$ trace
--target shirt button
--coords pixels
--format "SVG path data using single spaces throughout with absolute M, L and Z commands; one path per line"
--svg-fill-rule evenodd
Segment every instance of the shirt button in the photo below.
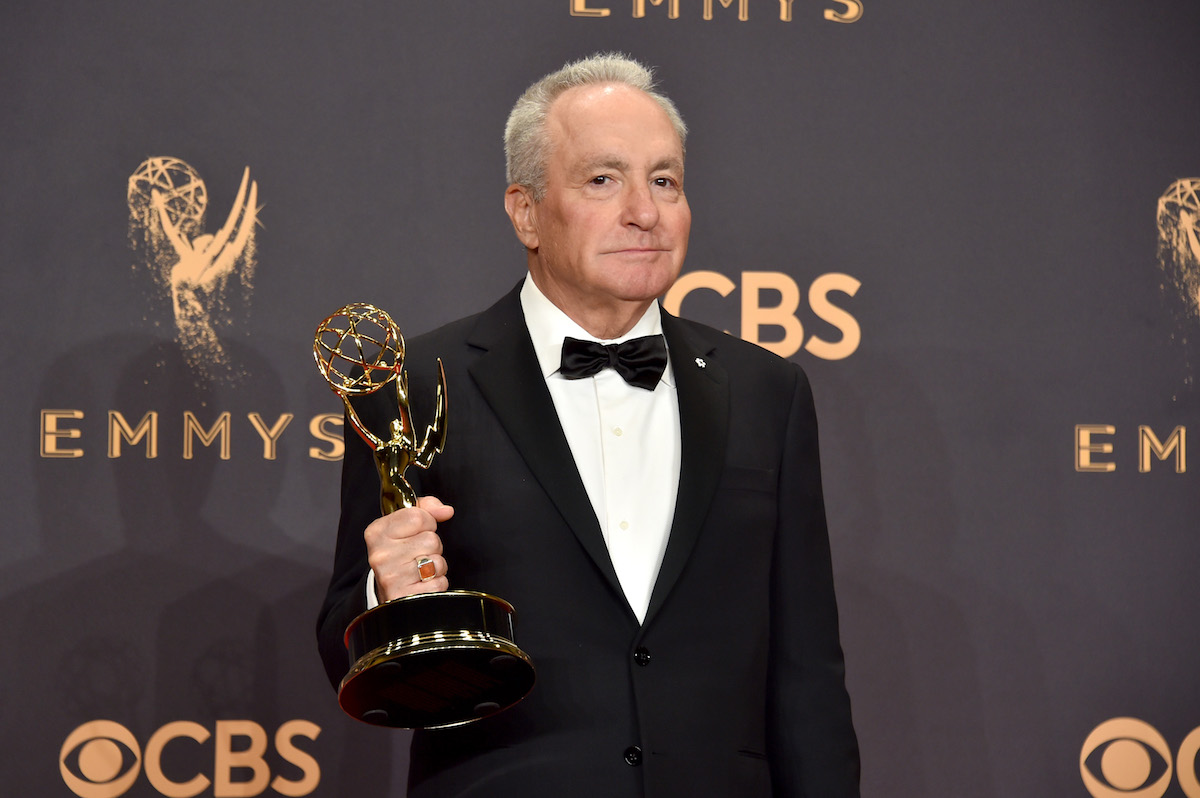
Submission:
M 627 748 L 624 753 L 624 761 L 631 766 L 636 766 L 640 765 L 642 757 L 642 751 L 639 746 L 634 745 Z
M 623 435 L 623 429 L 618 426 L 612 429 L 613 434 L 618 437 Z
M 621 521 L 618 527 L 622 530 L 628 530 L 630 524 L 626 521 Z
M 651 660 L 651 656 L 649 650 L 644 647 L 638 647 L 634 653 L 634 661 L 640 666 L 645 666 L 649 664 Z

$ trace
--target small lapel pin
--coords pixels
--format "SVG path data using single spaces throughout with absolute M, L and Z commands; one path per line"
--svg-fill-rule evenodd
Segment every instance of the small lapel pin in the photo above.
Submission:
M 702 369 L 706 367 L 706 363 L 704 359 L 698 357 L 695 358 L 695 362 L 698 367 Z

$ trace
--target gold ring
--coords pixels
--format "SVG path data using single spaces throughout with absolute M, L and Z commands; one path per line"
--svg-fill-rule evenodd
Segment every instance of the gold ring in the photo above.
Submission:
M 436 577 L 436 566 L 433 560 L 427 557 L 419 557 L 416 561 L 417 568 L 420 579 L 423 582 Z

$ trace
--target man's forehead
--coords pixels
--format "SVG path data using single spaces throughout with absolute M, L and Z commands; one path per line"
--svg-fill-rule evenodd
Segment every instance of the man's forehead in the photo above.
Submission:
M 639 89 L 622 84 L 599 84 L 574 87 L 565 91 L 554 100 L 548 112 L 547 123 L 569 129 L 579 126 L 592 126 L 599 122 L 615 121 L 628 117 L 639 117 L 663 123 L 674 131 L 674 127 L 667 113 L 655 99 Z
M 551 109 L 581 104 L 596 103 L 614 99 L 628 99 L 632 100 L 643 99 L 653 103 L 653 99 L 643 91 L 637 88 L 626 84 L 614 82 L 581 85 L 568 88 L 561 92 L 551 104 Z
M 547 131 L 552 145 L 568 144 L 572 149 L 582 147 L 586 152 L 577 152 L 575 160 L 591 162 L 605 162 L 626 157 L 626 145 L 630 143 L 651 146 L 655 143 L 654 128 L 658 128 L 660 150 L 653 157 L 656 161 L 674 159 L 681 168 L 683 149 L 678 133 L 666 112 L 657 101 L 639 89 L 617 84 L 576 87 L 565 92 L 554 101 L 547 116 Z

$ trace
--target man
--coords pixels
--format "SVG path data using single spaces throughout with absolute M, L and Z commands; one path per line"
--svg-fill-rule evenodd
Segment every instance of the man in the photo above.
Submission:
M 501 595 L 519 610 L 518 643 L 535 661 L 539 679 L 528 697 L 515 707 L 461 728 L 414 733 L 409 786 L 410 796 L 801 796 L 835 798 L 858 795 L 858 751 L 846 692 L 820 479 L 815 414 L 807 381 L 800 368 L 743 341 L 663 313 L 656 302 L 681 272 L 691 223 L 684 186 L 684 125 L 671 102 L 654 91 L 648 70 L 622 57 L 598 56 L 565 67 L 534 84 L 515 105 L 506 130 L 509 184 L 504 204 L 526 253 L 529 276 L 489 310 L 410 341 L 406 357 L 413 403 L 434 395 L 436 357 L 444 359 L 453 406 L 449 448 L 418 481 L 419 505 L 377 520 L 378 481 L 369 449 L 348 435 L 335 570 L 319 624 L 322 654 L 335 685 L 349 667 L 341 636 L 349 621 L 376 601 L 447 588 L 450 571 L 457 586 Z M 590 373 L 585 346 L 563 338 L 621 344 L 646 337 L 633 368 L 600 350 L 601 371 Z M 423 581 L 417 562 L 432 559 L 435 574 Z

